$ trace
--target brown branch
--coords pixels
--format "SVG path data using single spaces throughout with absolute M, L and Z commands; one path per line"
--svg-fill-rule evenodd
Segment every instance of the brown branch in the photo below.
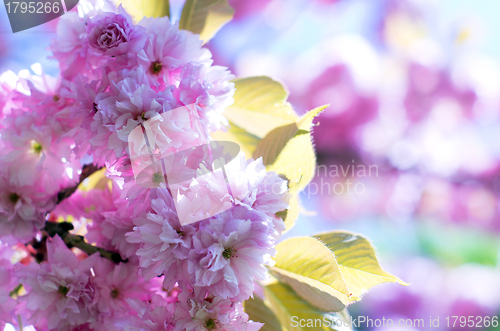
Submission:
M 89 255 L 91 255 L 97 252 L 103 257 L 109 259 L 115 263 L 128 262 L 128 260 L 123 260 L 118 252 L 112 252 L 96 246 L 94 246 L 86 242 L 83 236 L 72 234 L 68 232 L 74 229 L 74 227 L 71 223 L 65 222 L 56 223 L 54 222 L 46 221 L 44 229 L 48 236 L 53 237 L 56 235 L 60 236 L 69 248 L 76 247 Z M 79 182 L 75 185 L 64 189 L 58 192 L 56 202 L 58 204 L 72 195 L 83 181 L 94 173 L 102 168 L 92 164 L 88 164 L 83 166 L 79 179 Z
M 69 197 L 76 191 L 78 187 L 83 181 L 94 173 L 102 168 L 92 164 L 86 164 L 82 169 L 82 171 L 80 175 L 79 182 L 75 185 L 71 187 L 66 188 L 58 192 L 57 197 L 56 203 L 58 204 L 60 203 L 65 199 Z
M 86 242 L 83 236 L 71 234 L 72 233 L 67 232 L 75 227 L 70 223 L 64 222 L 58 223 L 50 222 L 46 222 L 44 229 L 50 237 L 54 237 L 55 235 L 59 235 L 63 240 L 69 248 L 76 247 L 89 255 L 99 252 L 100 256 L 108 259 L 115 263 L 128 262 L 128 260 L 123 260 L 120 254 L 116 252 L 111 252 L 99 247 L 94 246 Z
M 86 242 L 83 236 L 71 234 L 69 231 L 74 229 L 74 227 L 71 223 L 65 222 L 55 223 L 57 222 L 45 221 L 45 227 L 41 230 L 45 232 L 44 237 L 46 240 L 47 235 L 53 238 L 56 234 L 60 236 L 69 248 L 76 247 L 89 255 L 99 252 L 100 256 L 109 259 L 115 263 L 128 262 L 128 259 L 124 260 L 122 259 L 120 254 L 116 252 L 112 252 L 96 246 L 94 246 Z M 83 181 L 94 173 L 102 168 L 92 164 L 88 164 L 83 166 L 79 179 L 79 182 L 75 185 L 64 189 L 58 192 L 56 200 L 56 204 L 60 203 L 65 199 L 71 196 L 76 191 L 78 187 Z M 45 240 L 39 241 L 38 242 L 35 238 L 30 244 L 36 252 L 32 254 L 36 259 L 39 262 L 43 261 L 46 252 L 42 252 L 42 248 L 45 248 Z M 50 214 L 50 210 L 46 215 L 46 217 Z

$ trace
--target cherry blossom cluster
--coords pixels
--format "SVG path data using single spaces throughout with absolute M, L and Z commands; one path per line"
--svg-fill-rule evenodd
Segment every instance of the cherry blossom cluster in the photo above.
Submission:
M 80 1 L 78 13 L 72 12 L 60 17 L 56 37 L 49 46 L 60 67 L 60 77 L 54 78 L 45 74 L 39 65 L 32 66 L 33 72 L 4 73 L 0 79 L 0 327 L 8 323 L 18 327 L 30 325 L 39 330 L 256 330 L 263 325 L 250 321 L 243 309 L 243 301 L 251 297 L 258 281 L 267 280 L 265 265 L 272 265 L 275 244 L 284 228 L 283 220 L 275 215 L 288 207 L 287 181 L 267 170 L 261 160 L 247 159 L 241 151 L 224 170 L 231 183 L 230 195 L 221 195 L 221 188 L 209 175 L 196 194 L 174 196 L 167 185 L 138 185 L 132 164 L 129 138 L 134 129 L 161 115 L 162 121 L 155 132 L 155 141 L 166 151 L 173 153 L 202 143 L 210 133 L 227 125 L 222 111 L 233 102 L 234 84 L 230 82 L 234 77 L 226 68 L 212 65 L 211 54 L 195 34 L 181 30 L 167 18 L 145 18 L 136 24 L 122 7 Z M 191 224 L 181 222 L 175 203 L 191 206 L 198 213 L 210 208 L 210 202 L 217 199 L 227 201 L 229 208 L 223 212 Z M 99 181 L 89 190 L 75 189 L 81 183 L 85 164 L 104 169 L 94 174 Z M 83 235 L 88 246 L 118 255 L 119 259 L 106 259 L 102 253 L 90 253 L 70 240 Z M 74 232 L 50 233 L 46 224 L 62 220 L 73 221 Z M 193 104 L 196 111 L 188 117 L 171 110 Z

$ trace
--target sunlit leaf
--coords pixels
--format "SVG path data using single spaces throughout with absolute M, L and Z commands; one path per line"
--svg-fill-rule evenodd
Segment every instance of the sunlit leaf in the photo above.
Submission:
M 122 4 L 123 7 L 131 16 L 136 23 L 140 21 L 144 17 L 154 17 L 158 18 L 167 16 L 170 17 L 170 9 L 169 0 L 116 0 L 116 4 Z
M 274 267 L 269 267 L 271 274 L 283 282 L 291 286 L 299 296 L 306 300 L 311 304 L 325 311 L 339 311 L 345 308 L 351 302 L 357 299 L 351 295 L 347 286 L 342 277 L 342 275 L 333 253 L 324 245 L 319 240 L 308 237 L 300 237 L 286 240 L 280 243 L 276 247 L 277 253 L 274 259 L 276 263 Z
M 286 227 L 286 231 L 290 230 L 294 225 L 297 218 L 298 218 L 300 210 L 300 201 L 299 196 L 296 192 L 291 192 L 291 196 L 289 202 L 289 208 L 283 211 L 277 213 L 276 216 L 282 218 L 284 222 Z
M 200 39 L 206 42 L 211 39 L 222 26 L 232 19 L 235 10 L 229 5 L 227 0 L 187 0 L 183 8 L 181 18 L 179 24 L 179 29 L 187 30 L 200 35 Z
M 276 128 L 266 135 L 259 143 L 253 154 L 253 158 L 263 157 L 264 163 L 269 171 L 274 171 L 287 177 L 290 189 L 300 192 L 311 181 L 314 176 L 316 164 L 316 159 L 311 136 L 312 119 L 328 106 L 321 106 L 310 111 L 295 122 L 287 125 Z
M 232 123 L 230 123 L 229 129 L 225 132 L 220 130 L 212 133 L 212 139 L 220 141 L 231 141 L 237 143 L 240 147 L 241 150 L 245 153 L 246 157 L 251 157 L 257 145 L 260 140 L 259 138 L 249 133 L 237 126 Z
M 105 175 L 106 171 L 106 167 L 95 172 L 90 176 L 83 181 L 78 187 L 79 190 L 85 191 L 89 191 L 95 188 L 101 190 L 105 189 L 108 184 L 109 180 Z
M 353 330 L 348 314 L 345 310 L 341 312 L 332 312 L 326 313 L 319 310 L 312 306 L 305 300 L 298 296 L 290 286 L 278 282 L 274 282 L 264 287 L 265 301 L 275 314 L 280 323 L 283 330 L 290 331 L 309 331 L 332 330 L 342 330 L 344 331 Z M 309 320 L 315 321 L 320 319 L 321 323 L 316 323 L 316 326 L 306 325 Z M 336 325 L 342 325 L 342 327 L 332 326 L 332 321 Z M 301 321 L 303 326 L 299 326 Z
M 270 132 L 260 141 L 255 150 L 253 154 L 254 158 L 262 157 L 265 165 L 271 165 L 275 163 L 278 156 L 284 148 L 287 143 L 294 137 L 296 136 L 299 130 L 296 123 L 292 123 L 287 125 L 279 127 L 275 129 Z
M 264 326 L 259 331 L 282 331 L 280 324 L 272 310 L 266 305 L 264 301 L 257 296 L 254 296 L 254 298 L 250 298 L 244 302 L 244 308 L 245 312 L 249 315 L 249 319 L 256 322 L 264 323 Z
M 262 76 L 234 80 L 236 91 L 234 97 L 234 104 L 225 110 L 224 115 L 230 122 L 250 133 L 262 139 L 271 131 L 277 127 L 296 122 L 299 118 L 287 101 L 288 93 L 280 83 L 275 81 L 268 77 Z
M 380 266 L 374 249 L 370 242 L 365 238 L 359 235 L 342 231 L 333 231 L 314 236 L 327 246 L 335 255 L 341 272 L 347 286 L 354 296 L 359 297 L 372 287 L 380 284 L 389 282 L 394 283 L 407 284 L 398 278 L 383 270 Z

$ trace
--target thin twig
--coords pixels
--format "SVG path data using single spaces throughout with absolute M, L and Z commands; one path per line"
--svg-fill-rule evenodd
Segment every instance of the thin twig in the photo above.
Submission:
M 64 189 L 58 192 L 57 196 L 57 200 L 56 203 L 59 204 L 65 199 L 69 197 L 76 191 L 78 187 L 84 180 L 90 176 L 95 172 L 101 169 L 103 167 L 99 167 L 93 164 L 86 164 L 82 169 L 82 171 L 80 175 L 79 182 L 75 185 Z
M 124 260 L 122 259 L 120 254 L 116 252 L 111 252 L 99 247 L 94 246 L 86 242 L 83 236 L 77 235 L 72 234 L 67 231 L 73 230 L 73 224 L 65 222 L 58 223 L 50 222 L 46 222 L 44 229 L 50 237 L 54 237 L 55 235 L 59 235 L 63 240 L 69 248 L 76 247 L 89 255 L 99 252 L 100 256 L 108 259 L 115 263 L 128 262 L 128 259 Z

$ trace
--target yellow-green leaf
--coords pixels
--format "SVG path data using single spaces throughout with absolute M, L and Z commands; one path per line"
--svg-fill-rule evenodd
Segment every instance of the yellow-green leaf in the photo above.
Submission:
M 291 195 L 290 199 L 288 203 L 289 204 L 289 208 L 283 211 L 276 213 L 276 217 L 277 216 L 283 219 L 286 228 L 285 232 L 289 230 L 294 226 L 295 222 L 299 215 L 300 211 L 300 201 L 299 196 L 296 192 L 291 192 L 290 191 Z
M 122 4 L 123 7 L 131 16 L 136 23 L 140 21 L 143 17 L 154 17 L 158 18 L 161 17 L 170 16 L 170 9 L 169 0 L 116 0 L 117 4 Z
M 291 106 L 287 101 L 288 93 L 280 83 L 265 76 L 258 76 L 234 80 L 236 91 L 234 97 L 234 104 L 226 109 L 224 115 L 229 121 L 248 132 L 262 139 L 271 131 L 277 127 L 296 122 L 299 118 Z
M 273 130 L 266 135 L 264 139 L 260 140 L 253 154 L 254 158 L 262 157 L 264 165 L 271 165 L 275 163 L 278 156 L 284 148 L 285 146 L 299 131 L 298 127 L 296 123 L 292 123 L 287 125 L 279 127 Z
M 229 5 L 227 0 L 187 0 L 183 8 L 179 25 L 179 29 L 187 30 L 200 35 L 200 39 L 206 42 L 211 39 L 222 26 L 232 19 L 235 10 Z
M 289 180 L 289 185 L 290 189 L 300 192 L 313 179 L 316 165 L 316 159 L 311 134 L 312 119 L 329 106 L 327 105 L 319 107 L 315 108 L 293 123 L 276 128 L 266 135 L 258 144 L 253 154 L 253 158 L 263 157 L 264 163 L 268 171 L 274 171 L 277 173 L 285 175 Z
M 281 325 L 282 329 L 288 331 L 309 331 L 332 330 L 352 330 L 350 320 L 346 311 L 336 313 L 332 312 L 327 313 L 320 311 L 311 305 L 296 294 L 292 288 L 285 284 L 277 282 L 274 282 L 264 287 L 265 301 L 268 306 L 272 309 Z M 310 319 L 313 324 L 315 320 L 321 320 L 322 323 L 316 323 L 316 325 L 307 324 Z M 332 321 L 337 325 L 341 324 L 346 326 L 339 328 L 332 325 Z
M 253 153 L 257 145 L 260 140 L 259 138 L 249 133 L 237 126 L 230 122 L 230 125 L 226 132 L 220 130 L 212 133 L 212 139 L 220 141 L 231 141 L 237 143 L 240 147 L 241 150 L 245 153 L 246 157 L 250 157 Z
M 312 124 L 313 119 L 329 106 L 329 103 L 328 105 L 324 105 L 313 109 L 308 112 L 301 117 L 297 122 L 297 125 L 300 130 L 304 130 L 309 131 L 311 130 Z
M 291 286 L 298 295 L 316 307 L 325 311 L 339 311 L 343 309 L 351 302 L 358 299 L 352 296 L 344 280 L 334 255 L 329 249 L 318 240 L 310 237 L 299 237 L 289 239 L 279 243 L 276 247 L 277 253 L 274 259 L 276 263 L 274 267 L 269 267 L 271 274 L 283 282 Z
M 408 285 L 403 281 L 382 269 L 379 263 L 374 249 L 370 242 L 365 238 L 359 235 L 342 231 L 333 231 L 314 236 L 322 241 L 335 255 L 344 279 L 348 287 L 354 296 L 360 296 L 372 287 L 386 282 L 398 283 L 404 285 Z
M 259 331 L 283 331 L 278 320 L 273 312 L 265 303 L 260 297 L 254 295 L 254 298 L 250 298 L 244 302 L 244 308 L 245 312 L 249 315 L 249 320 L 257 322 L 264 323 L 264 326 Z
M 234 17 L 234 9 L 229 5 L 227 0 L 220 0 L 217 4 L 210 8 L 209 10 L 204 28 L 200 34 L 200 38 L 205 43 L 212 39 L 219 30 Z
M 105 175 L 106 171 L 106 167 L 95 172 L 90 176 L 83 181 L 78 187 L 79 190 L 85 191 L 89 191 L 93 189 L 96 189 L 103 190 L 107 187 L 110 188 L 109 186 L 111 182 Z

